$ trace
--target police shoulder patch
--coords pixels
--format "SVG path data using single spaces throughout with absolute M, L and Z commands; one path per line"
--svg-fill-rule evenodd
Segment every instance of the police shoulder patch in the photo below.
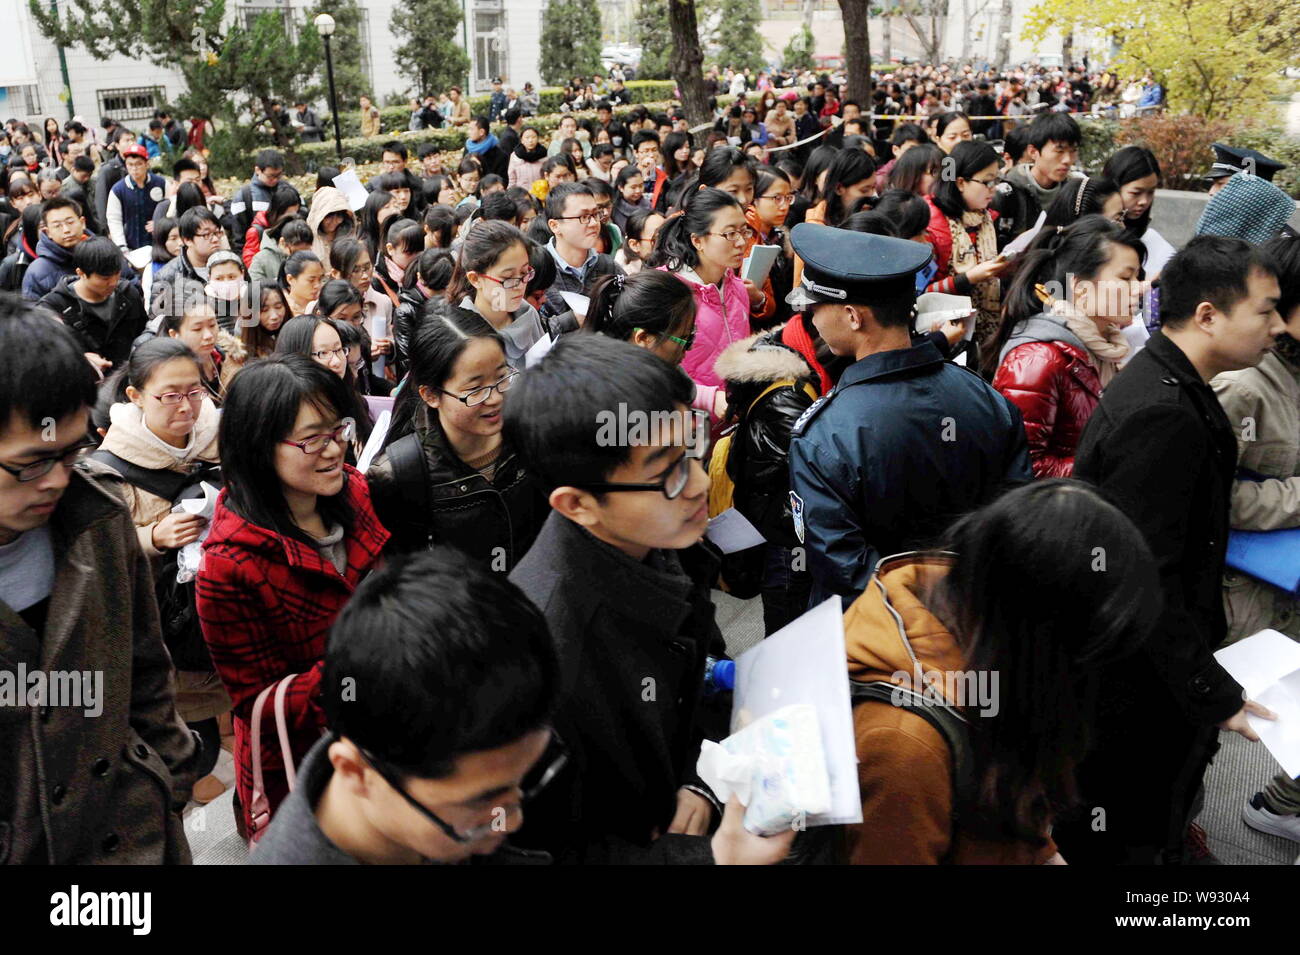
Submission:
M 792 429 L 792 435 L 797 436 L 803 434 L 807 426 L 823 407 L 827 405 L 834 393 L 833 391 L 818 399 L 808 408 L 802 413 L 795 423 Z

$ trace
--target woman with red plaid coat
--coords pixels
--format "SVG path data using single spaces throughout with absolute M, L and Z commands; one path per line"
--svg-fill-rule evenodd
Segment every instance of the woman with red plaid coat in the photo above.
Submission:
M 231 450 L 222 457 L 225 488 L 218 499 L 197 580 L 197 611 L 214 664 L 233 702 L 240 827 L 255 840 L 269 820 L 253 823 L 252 708 L 261 691 L 291 674 L 299 674 L 289 686 L 285 714 L 295 766 L 319 738 L 325 724 L 319 699 L 321 670 L 328 632 L 339 610 L 376 563 L 389 535 L 375 515 L 364 477 L 343 461 L 355 425 L 342 411 L 352 406 L 343 381 L 323 366 L 299 355 L 275 356 L 249 364 L 231 381 L 219 430 Z M 272 814 L 290 791 L 277 735 L 274 706 L 268 698 L 261 727 L 261 750 L 265 793 Z

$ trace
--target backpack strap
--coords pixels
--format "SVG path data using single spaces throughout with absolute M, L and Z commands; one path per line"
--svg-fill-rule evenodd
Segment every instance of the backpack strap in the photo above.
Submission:
M 168 501 L 174 501 L 184 489 L 197 481 L 194 474 L 174 471 L 167 469 L 147 469 L 131 463 L 108 451 L 98 450 L 91 455 L 92 459 L 102 462 L 116 471 L 126 481 L 136 487 Z
M 952 760 L 953 796 L 953 815 L 956 819 L 959 807 L 967 804 L 974 791 L 974 779 L 968 721 L 950 704 L 925 697 L 912 689 L 881 681 L 867 683 L 850 680 L 851 701 L 854 706 L 865 701 L 874 701 L 904 708 L 927 721 L 941 736 L 948 748 Z
M 418 434 L 411 432 L 389 445 L 386 451 L 396 484 L 405 492 L 409 489 L 415 489 L 418 496 L 412 503 L 419 502 L 421 521 L 425 520 L 431 509 L 431 504 L 427 471 L 427 464 Z

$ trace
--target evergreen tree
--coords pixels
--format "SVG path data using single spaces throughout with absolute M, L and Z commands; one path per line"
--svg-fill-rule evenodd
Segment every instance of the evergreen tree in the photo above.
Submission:
M 782 66 L 786 69 L 795 70 L 812 69 L 814 65 L 813 53 L 815 38 L 807 26 L 801 26 L 800 30 L 794 33 L 782 52 Z
M 313 21 L 320 13 L 328 13 L 335 19 L 336 28 L 330 42 L 337 90 L 341 110 L 355 108 L 359 97 L 364 94 L 374 96 L 369 48 L 362 42 L 362 23 L 365 13 L 355 0 L 320 0 L 306 12 L 301 31 L 315 33 Z M 323 51 L 318 67 L 320 77 L 324 77 Z
M 707 7 L 713 27 L 712 44 L 717 46 L 717 62 L 720 67 L 733 67 L 738 70 L 749 69 L 759 70 L 764 67 L 763 40 L 758 28 L 762 18 L 760 0 L 713 0 Z
M 601 73 L 600 53 L 602 44 L 602 32 L 600 11 L 597 0 L 550 0 L 544 11 L 539 68 L 543 81 L 550 85 L 563 85 L 575 76 L 589 77 Z
M 453 85 L 465 85 L 470 63 L 465 50 L 453 40 L 461 28 L 462 10 L 457 0 L 400 0 L 390 19 L 390 31 L 403 42 L 394 50 L 394 61 L 401 75 L 412 82 L 411 92 L 418 96 L 439 92 Z
M 671 77 L 672 39 L 668 6 L 663 0 L 640 0 L 634 23 L 636 42 L 641 48 L 641 60 L 637 70 L 637 79 L 667 79 Z

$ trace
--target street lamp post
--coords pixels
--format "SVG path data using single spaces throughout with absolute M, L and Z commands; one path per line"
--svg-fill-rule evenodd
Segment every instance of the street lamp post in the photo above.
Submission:
M 335 85 L 330 38 L 336 29 L 335 19 L 327 13 L 323 13 L 315 18 L 314 25 L 324 42 L 329 88 L 331 113 L 333 118 L 334 134 L 337 158 L 341 163 L 342 157 L 337 95 Z

